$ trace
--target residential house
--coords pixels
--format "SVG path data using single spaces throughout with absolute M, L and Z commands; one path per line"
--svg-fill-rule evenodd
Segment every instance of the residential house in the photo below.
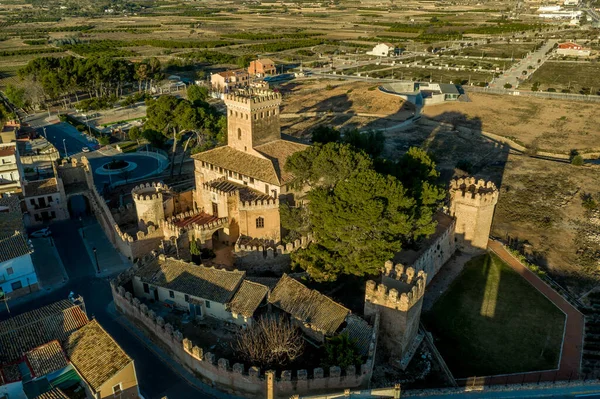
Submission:
M 248 86 L 249 82 L 249 76 L 248 72 L 244 69 L 238 69 L 234 70 L 231 70 L 215 73 L 211 75 L 211 85 L 213 90 L 220 93 L 226 93 L 235 88 Z
M 264 59 L 259 59 L 251 62 L 248 68 L 248 73 L 253 76 L 263 77 L 268 75 L 272 75 L 276 74 L 276 68 L 275 64 L 272 60 L 267 58 L 262 58 Z
M 0 143 L 5 144 L 13 142 L 17 139 L 17 134 L 20 127 L 20 123 L 16 120 L 12 120 L 5 123 L 0 130 Z
M 69 217 L 66 201 L 66 197 L 63 184 L 62 179 L 55 177 L 32 181 L 25 181 L 23 188 L 23 192 L 25 199 L 25 203 L 28 214 L 27 223 L 33 225 L 56 220 L 63 220 Z
M 73 397 L 101 399 L 118 397 L 123 398 L 140 398 L 133 362 L 110 336 L 95 320 L 89 321 L 82 298 L 74 298 L 70 300 L 64 300 L 13 317 L 0 323 L 0 397 L 49 399 Z
M 0 297 L 5 296 L 12 298 L 24 295 L 38 290 L 38 279 L 33 264 L 31 256 L 33 249 L 29 244 L 22 231 L 15 230 L 11 233 L 5 233 L 0 236 Z
M 286 274 L 284 274 L 270 294 L 268 300 L 270 304 L 289 314 L 293 323 L 300 327 L 306 336 L 320 344 L 324 343 L 326 338 L 336 335 L 345 327 L 347 318 L 350 314 L 349 310 L 326 296 L 315 290 L 310 289 L 298 281 Z
M 560 43 L 556 51 L 558 55 L 577 56 L 589 56 L 591 53 L 591 49 L 584 48 L 584 47 L 576 43 L 572 42 L 568 42 L 564 43 Z
M 198 266 L 194 264 L 160 255 L 139 268 L 134 274 L 133 283 L 134 295 L 139 298 L 144 298 L 162 302 L 169 306 L 189 311 L 192 316 L 201 318 L 208 316 L 221 320 L 243 325 L 251 324 L 256 310 L 263 303 L 268 291 L 267 287 L 263 285 L 244 280 L 245 272 L 236 270 L 229 271 L 212 267 Z
M 113 398 L 139 398 L 140 396 L 134 362 L 102 327 L 96 320 L 93 320 L 69 336 L 64 346 L 66 354 L 85 384 L 84 386 L 89 396 L 96 399 Z
M 394 45 L 390 43 L 379 43 L 370 51 L 366 54 L 372 55 L 386 57 L 397 55 L 399 54 L 399 49 Z
M 0 144 L 0 194 L 5 193 L 20 193 L 22 190 L 21 181 L 24 174 L 16 142 L 4 143 Z

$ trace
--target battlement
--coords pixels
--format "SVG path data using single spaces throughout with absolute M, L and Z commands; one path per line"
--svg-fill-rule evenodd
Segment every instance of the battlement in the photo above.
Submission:
M 260 200 L 244 201 L 240 201 L 239 210 L 253 210 L 258 209 L 275 208 L 279 208 L 279 199 L 270 197 L 271 198 Z
M 392 262 L 387 261 L 384 269 L 390 274 L 384 274 L 384 279 L 388 276 L 388 286 L 382 283 L 378 285 L 370 279 L 366 284 L 365 298 L 367 302 L 378 305 L 406 312 L 422 298 L 425 292 L 426 280 L 426 273 L 420 271 L 415 274 L 415 270 L 411 267 L 404 268 L 401 264 L 392 269 Z M 393 279 L 397 281 L 394 288 L 390 288 L 392 282 L 389 279 Z
M 254 89 L 252 88 L 248 89 L 241 89 L 229 94 L 225 95 L 225 102 L 235 102 L 243 104 L 257 104 L 270 101 L 281 102 L 281 94 L 269 90 L 259 89 Z
M 455 201 L 458 200 L 462 202 L 468 201 L 477 206 L 486 205 L 496 205 L 498 198 L 498 190 L 494 183 L 490 181 L 485 181 L 482 179 L 477 180 L 473 177 L 455 179 L 450 182 L 449 193 L 450 191 L 451 200 Z
M 234 253 L 238 255 L 249 255 L 254 254 L 258 255 L 262 258 L 272 258 L 279 255 L 289 254 L 303 248 L 307 248 L 310 243 L 313 242 L 313 237 L 310 233 L 306 236 L 302 236 L 300 239 L 296 239 L 294 242 L 290 242 L 284 245 L 280 244 L 275 245 L 274 241 L 268 242 L 264 242 L 265 245 L 258 245 L 252 240 L 248 241 L 248 237 L 240 236 L 236 242 L 234 249 Z
M 131 192 L 132 196 L 135 201 L 154 201 L 160 199 L 162 200 L 162 194 L 172 191 L 170 187 L 160 182 L 153 182 L 152 184 L 148 183 L 139 185 L 134 187 Z

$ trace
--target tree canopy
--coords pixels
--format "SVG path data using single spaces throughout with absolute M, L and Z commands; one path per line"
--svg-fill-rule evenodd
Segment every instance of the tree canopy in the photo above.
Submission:
M 334 281 L 341 273 L 359 276 L 378 273 L 384 263 L 402 249 L 433 233 L 436 225 L 432 215 L 445 193 L 434 183 L 438 176 L 433 161 L 421 149 L 412 149 L 396 163 L 396 169 L 403 167 L 410 169 L 396 175 L 377 172 L 370 157 L 347 144 L 329 143 L 324 145 L 318 144 L 291 156 L 286 163 L 286 169 L 295 176 L 291 184 L 295 187 L 309 187 L 306 197 L 307 201 L 304 207 L 294 208 L 283 204 L 281 214 L 283 226 L 291 232 L 291 239 L 310 231 L 316 240 L 311 245 L 292 254 L 292 262 L 309 273 L 317 281 Z

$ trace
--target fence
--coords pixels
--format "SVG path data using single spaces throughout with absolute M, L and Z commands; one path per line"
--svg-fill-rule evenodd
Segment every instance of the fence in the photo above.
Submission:
M 463 86 L 463 89 L 467 92 L 474 92 L 494 94 L 509 95 L 518 96 L 533 97 L 549 99 L 553 99 L 573 101 L 600 102 L 600 96 L 592 95 L 586 95 L 570 93 L 560 93 L 536 91 L 524 91 L 494 88 L 489 88 L 474 86 Z

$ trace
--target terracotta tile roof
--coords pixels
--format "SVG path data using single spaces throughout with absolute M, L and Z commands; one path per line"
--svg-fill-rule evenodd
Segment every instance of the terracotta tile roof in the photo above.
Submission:
M 308 146 L 308 145 L 293 141 L 284 139 L 277 140 L 255 147 L 254 149 L 272 161 L 272 163 L 281 184 L 285 184 L 291 180 L 293 176 L 284 170 L 285 163 L 288 157 L 297 152 L 305 150 Z
M 24 192 L 25 197 L 32 197 L 41 196 L 58 192 L 58 186 L 56 177 L 47 179 L 26 182 L 24 185 Z
M 210 164 L 260 180 L 270 184 L 280 185 L 279 178 L 271 161 L 242 151 L 237 150 L 227 146 L 222 146 L 214 149 L 193 155 L 194 159 L 206 162 Z
M 132 362 L 132 360 L 100 325 L 96 320 L 92 320 L 84 327 L 70 335 L 65 345 L 66 352 L 73 365 L 94 391 L 98 392 L 104 383 L 105 383 Z
M 28 244 L 26 239 L 22 233 L 17 230 L 0 237 L 0 263 L 31 253 L 33 251 Z
M 68 366 L 68 361 L 61 347 L 60 343 L 56 340 L 54 340 L 38 347 L 26 353 L 25 357 L 29 368 L 31 371 L 33 377 L 41 377 Z
M 170 258 L 164 259 L 158 258 L 137 270 L 135 275 L 139 277 L 143 282 L 193 296 L 225 304 L 229 302 L 240 285 L 245 275 L 245 272 L 239 271 L 230 271 L 202 266 L 198 266 L 194 264 Z
M 53 389 L 47 392 L 41 394 L 33 398 L 34 399 L 69 399 L 69 398 L 63 391 L 58 388 L 53 388 Z
M 265 58 L 261 58 L 263 59 L 257 59 L 256 62 L 261 64 L 264 66 L 273 66 L 274 64 L 274 63 L 271 59 Z
M 346 318 L 347 324 L 342 332 L 348 333 L 348 336 L 352 339 L 356 341 L 356 346 L 360 354 L 364 356 L 368 354 L 370 344 L 373 332 L 373 327 L 368 324 L 367 321 L 356 315 L 351 314 Z
M 23 224 L 19 198 L 15 195 L 0 196 L 0 236 L 4 236 L 8 234 L 12 234 L 17 230 L 24 232 L 24 228 Z
M 207 183 L 207 186 L 215 190 L 227 193 L 231 193 L 237 191 L 239 192 L 240 198 L 243 201 L 247 201 L 264 200 L 272 198 L 271 196 L 249 187 L 241 184 L 236 183 L 223 179 L 217 179 L 219 180 L 214 180 Z
M 67 300 L 63 300 L 13 317 L 0 323 L 0 364 L 21 359 L 25 353 L 52 340 L 57 340 L 61 343 L 66 341 L 69 335 L 88 323 L 88 318 L 81 308 Z
M 202 212 L 184 219 L 178 220 L 173 223 L 178 227 L 182 228 L 192 224 L 203 225 L 217 220 L 220 218 Z
M 246 280 L 244 280 L 232 300 L 229 304 L 229 308 L 232 313 L 240 314 L 247 317 L 252 317 L 254 313 L 265 297 L 269 289 L 267 286 Z
M 284 274 L 272 292 L 269 298 L 269 302 L 291 315 L 300 321 L 309 325 L 314 330 L 322 332 L 326 335 L 330 335 L 334 334 L 345 320 L 350 312 L 349 310 L 331 299 L 315 290 L 312 290 L 296 280 Z

